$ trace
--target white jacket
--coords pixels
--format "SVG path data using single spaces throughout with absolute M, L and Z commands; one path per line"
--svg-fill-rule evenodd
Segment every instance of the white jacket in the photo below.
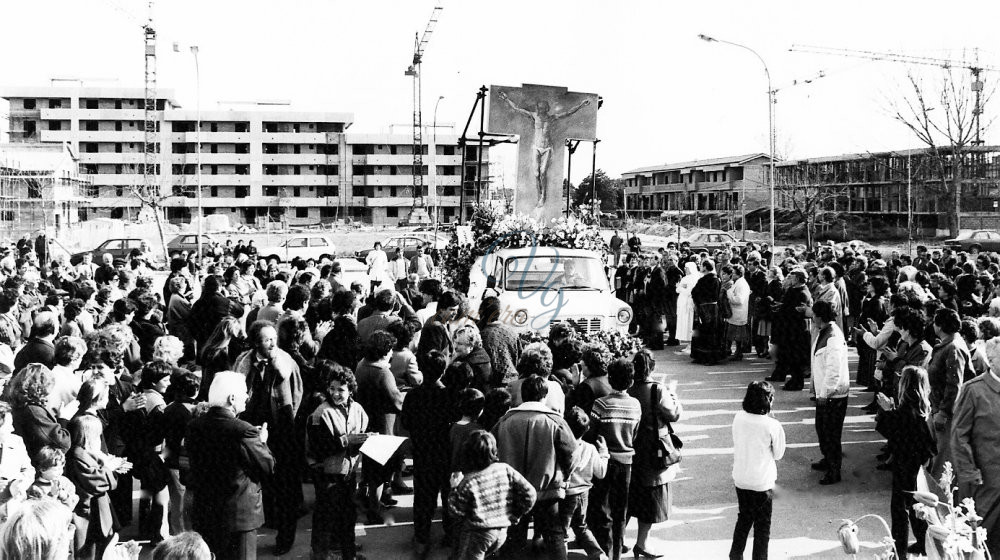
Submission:
M 740 277 L 726 292 L 732 311 L 732 316 L 726 319 L 726 322 L 735 326 L 741 326 L 746 325 L 748 321 L 749 303 L 751 292 L 749 285 L 743 277 Z
M 848 349 L 842 332 L 835 322 L 830 327 L 831 332 L 825 347 L 817 350 L 818 337 L 812 342 L 811 363 L 811 370 L 817 399 L 834 398 L 846 398 L 849 392 L 850 382 L 848 363 Z

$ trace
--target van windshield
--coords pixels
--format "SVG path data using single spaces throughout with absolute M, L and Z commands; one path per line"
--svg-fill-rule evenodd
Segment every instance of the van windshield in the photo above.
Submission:
M 549 256 L 527 256 L 508 259 L 505 264 L 506 270 L 505 289 L 519 291 L 538 289 L 577 290 L 589 290 L 610 291 L 602 261 L 594 257 L 570 257 L 558 255 Z

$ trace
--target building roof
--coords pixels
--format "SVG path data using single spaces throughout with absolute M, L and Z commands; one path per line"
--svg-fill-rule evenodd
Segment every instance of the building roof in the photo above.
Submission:
M 833 156 L 827 156 L 780 161 L 776 162 L 776 167 L 792 166 L 809 163 L 826 163 L 843 161 L 864 160 L 879 157 L 904 157 L 922 155 L 929 153 L 931 148 L 921 148 L 845 154 Z M 984 145 L 982 146 L 966 146 L 963 150 L 967 152 L 1000 152 L 1000 146 L 992 145 Z M 941 152 L 948 153 L 952 150 L 950 146 L 940 146 Z
M 76 155 L 67 143 L 1 143 L 0 148 L 0 167 L 5 167 L 27 172 L 28 171 L 38 172 L 43 171 L 48 172 L 62 169 L 66 167 L 66 159 L 77 160 Z
M 769 158 L 768 154 L 762 153 L 753 153 L 749 154 L 707 159 L 657 165 L 638 168 L 626 172 L 622 175 L 681 170 L 693 168 L 732 165 L 740 165 L 758 158 Z

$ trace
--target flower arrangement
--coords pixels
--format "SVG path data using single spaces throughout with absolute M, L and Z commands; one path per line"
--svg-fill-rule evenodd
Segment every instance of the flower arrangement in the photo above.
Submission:
M 452 237 L 451 243 L 446 247 L 442 264 L 444 282 L 459 293 L 467 293 L 469 285 L 469 273 L 478 258 L 496 249 L 541 246 L 582 249 L 606 252 L 607 246 L 596 224 L 587 223 L 575 216 L 554 218 L 547 224 L 533 217 L 511 213 L 497 207 L 482 205 L 476 207 L 471 218 L 473 244 L 460 244 L 457 232 Z
M 613 359 L 622 358 L 630 359 L 644 348 L 641 338 L 615 331 L 600 331 L 590 334 L 577 334 L 576 338 L 584 344 L 597 344 L 607 348 Z M 548 343 L 548 337 L 540 335 L 538 331 L 529 331 L 520 334 L 521 341 L 526 345 L 537 342 Z
M 941 476 L 936 483 L 946 497 L 946 501 L 941 501 L 936 493 L 931 491 L 926 472 L 921 467 L 917 479 L 917 490 L 912 493 L 916 502 L 913 507 L 917 517 L 928 523 L 925 547 L 929 560 L 978 560 L 987 558 L 985 528 L 978 526 L 982 519 L 976 512 L 974 499 L 966 498 L 956 507 L 953 502 L 954 488 L 954 473 L 950 462 L 945 462 Z M 846 554 L 856 555 L 859 550 L 857 523 L 866 518 L 876 518 L 881 522 L 887 534 L 880 542 L 881 548 L 874 558 L 878 560 L 890 560 L 896 557 L 894 545 L 888 525 L 879 515 L 868 514 L 856 520 L 843 520 L 838 530 L 838 537 Z

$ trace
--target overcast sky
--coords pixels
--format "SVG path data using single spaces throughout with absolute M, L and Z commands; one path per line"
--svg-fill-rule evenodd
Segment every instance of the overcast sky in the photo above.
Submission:
M 969 57 L 977 46 L 982 64 L 1000 64 L 1000 44 L 995 29 L 1000 11 L 998 2 L 882 1 L 754 1 L 440 0 L 445 8 L 425 54 L 423 92 L 425 122 L 432 121 L 435 101 L 442 95 L 437 121 L 464 124 L 480 85 L 548 84 L 602 95 L 606 101 L 598 117 L 598 165 L 614 176 L 637 166 L 767 151 L 766 83 L 761 63 L 747 51 L 697 39 L 699 32 L 754 47 L 767 62 L 777 93 L 778 152 L 797 158 L 919 146 L 889 115 L 891 101 L 904 89 L 907 71 L 917 68 L 931 82 L 940 75 L 939 69 L 790 52 L 793 43 L 954 58 Z M 411 82 L 403 73 L 411 59 L 415 32 L 423 30 L 437 0 L 160 0 L 155 7 L 155 23 L 160 35 L 160 87 L 175 89 L 182 105 L 195 107 L 195 74 L 191 54 L 172 52 L 172 42 L 200 45 L 202 108 L 213 108 L 218 100 L 289 99 L 297 108 L 352 112 L 356 120 L 350 131 L 377 132 L 412 119 Z M 146 2 L 138 0 L 1 0 L 4 24 L 0 39 L 0 85 L 46 84 L 55 76 L 117 80 L 121 86 L 142 86 L 143 70 L 141 21 L 146 17 Z M 574 163 L 574 182 L 589 169 L 590 149 L 582 146 Z M 789 86 L 822 72 L 827 76 L 807 85 Z

